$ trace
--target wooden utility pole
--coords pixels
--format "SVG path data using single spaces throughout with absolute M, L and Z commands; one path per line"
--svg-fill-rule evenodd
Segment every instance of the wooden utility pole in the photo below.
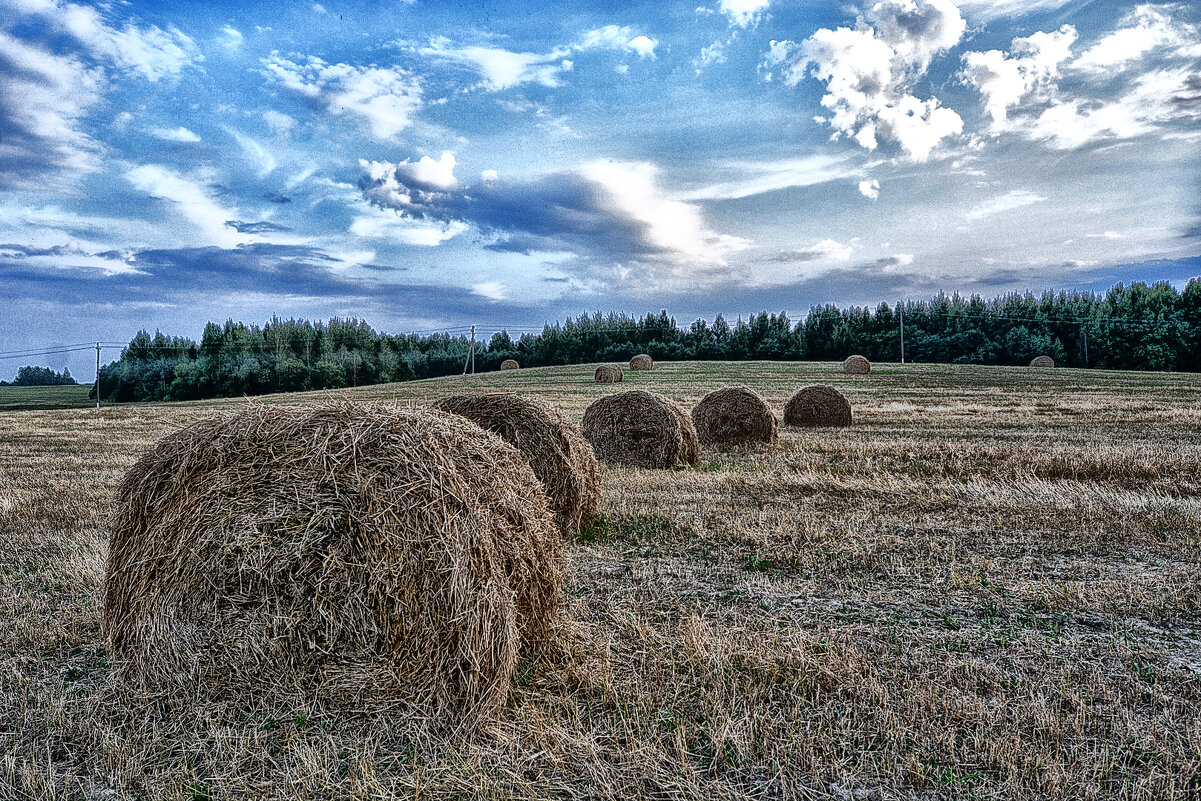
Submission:
M 471 372 L 474 376 L 474 354 L 475 332 L 476 327 L 472 324 L 471 329 L 471 334 L 470 353 L 469 355 L 471 367 Z
M 903 301 L 898 302 L 898 307 L 900 322 L 900 349 L 901 363 L 905 364 L 904 338 Z
M 101 346 L 98 341 L 96 344 L 96 373 L 95 382 L 96 404 L 96 408 L 99 409 L 101 405 L 100 392 L 100 372 Z

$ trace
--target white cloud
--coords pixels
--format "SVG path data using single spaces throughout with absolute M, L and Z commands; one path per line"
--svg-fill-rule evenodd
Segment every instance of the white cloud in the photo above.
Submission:
M 875 264 L 881 269 L 880 271 L 886 274 L 895 273 L 904 273 L 903 268 L 911 266 L 915 260 L 914 254 L 899 253 L 878 259 Z
M 866 17 L 876 30 L 876 35 L 894 50 L 894 57 L 919 74 L 924 73 L 934 56 L 956 45 L 960 41 L 967 24 L 952 0 L 883 0 L 873 5 Z
M 634 53 L 643 58 L 654 58 L 658 42 L 645 35 L 636 35 L 629 26 L 606 25 L 600 28 L 591 30 L 582 35 L 575 46 L 579 50 L 586 50 L 602 48 L 607 49 L 623 50 Z
M 0 245 L 0 260 L 15 261 L 26 267 L 53 270 L 87 269 L 96 270 L 108 276 L 117 275 L 144 274 L 132 263 L 136 260 L 128 253 L 109 253 L 97 254 L 86 251 L 76 242 L 69 243 L 46 248 L 24 246 Z
M 858 183 L 858 191 L 864 196 L 872 200 L 878 199 L 880 186 L 879 181 L 875 179 L 863 180 Z
M 1071 65 L 1075 68 L 1100 73 L 1121 71 L 1153 50 L 1165 47 L 1174 47 L 1196 44 L 1197 29 L 1193 26 L 1183 23 L 1174 23 L 1170 13 L 1172 6 L 1138 5 L 1122 20 L 1125 26 L 1108 34 L 1087 50 Z
M 196 134 L 186 127 L 181 126 L 174 128 L 155 128 L 150 131 L 151 135 L 163 140 L 184 143 L 197 143 L 202 141 L 200 136 Z
M 130 23 L 119 30 L 106 24 L 95 8 L 53 0 L 9 0 L 10 7 L 31 16 L 38 16 L 55 29 L 72 37 L 95 57 L 106 60 L 117 66 L 140 74 L 151 81 L 178 74 L 185 67 L 203 59 L 192 39 L 173 27 L 163 30 L 155 26 L 138 27 Z
M 874 5 L 856 28 L 820 29 L 801 43 L 773 41 L 764 60 L 765 67 L 780 67 L 786 84 L 795 86 L 811 75 L 824 82 L 827 90 L 820 103 L 832 113 L 824 120 L 836 130 L 835 138 L 846 134 L 867 150 L 877 149 L 880 138 L 897 143 L 912 160 L 925 162 L 939 142 L 962 131 L 964 123 L 956 112 L 942 106 L 936 97 L 924 101 L 911 94 L 912 87 L 923 77 L 933 56 L 957 44 L 967 26 L 955 5 L 947 0 L 884 0 Z
M 803 187 L 860 176 L 866 167 L 848 167 L 844 157 L 826 155 L 822 154 L 795 159 L 789 159 L 771 162 L 733 162 L 723 166 L 725 170 L 734 172 L 738 176 L 733 180 L 717 182 L 674 193 L 673 198 L 685 201 L 738 199 L 794 187 Z
M 638 35 L 628 41 L 626 46 L 642 57 L 655 58 L 655 49 L 658 43 L 657 41 L 645 35 Z
M 263 112 L 262 116 L 274 135 L 279 136 L 284 136 L 288 134 L 295 128 L 297 124 L 296 120 L 288 115 L 272 109 L 269 109 Z
M 372 203 L 412 219 L 446 224 L 457 220 L 499 237 L 491 248 L 499 251 L 572 253 L 609 266 L 622 262 L 670 268 L 669 272 L 725 265 L 728 256 L 749 246 L 747 240 L 714 232 L 704 223 L 699 207 L 667 195 L 658 184 L 658 168 L 651 164 L 606 161 L 587 163 L 575 169 L 516 179 L 492 176 L 473 187 L 461 185 L 453 175 L 454 155 L 445 151 L 439 158 L 393 163 L 361 161 L 363 196 Z
M 744 249 L 749 243 L 739 238 L 715 233 L 705 226 L 698 207 L 681 201 L 668 199 L 657 184 L 658 167 L 644 163 L 594 162 L 583 167 L 581 171 L 583 176 L 609 192 L 615 213 L 644 225 L 646 241 L 666 252 L 705 262 L 724 263 L 726 255 Z
M 155 198 L 168 201 L 177 212 L 195 226 L 209 244 L 231 247 L 246 239 L 227 226 L 226 222 L 240 218 L 236 211 L 221 207 L 201 184 L 183 177 L 167 167 L 156 165 L 144 165 L 131 170 L 127 175 L 128 181 L 137 189 Z
M 244 38 L 241 32 L 229 25 L 224 25 L 221 30 L 221 34 L 225 37 L 222 42 L 226 47 L 235 48 L 239 47 L 242 43 Z
M 51 173 L 77 174 L 98 169 L 101 146 L 81 129 L 81 120 L 99 100 L 103 79 L 100 72 L 86 67 L 73 57 L 61 55 L 24 43 L 0 30 L 0 132 L 0 187 L 32 186 L 45 183 Z
M 398 163 L 380 162 L 360 160 L 360 167 L 363 172 L 365 185 L 370 186 L 367 196 L 370 201 L 384 207 L 394 209 L 417 218 L 424 218 L 436 208 L 451 201 L 450 191 L 458 188 L 459 184 L 454 174 L 456 159 L 452 152 L 445 150 L 437 161 L 425 155 L 416 162 L 405 161 Z
M 468 230 L 468 224 L 455 220 L 444 222 L 414 220 L 396 211 L 366 204 L 361 202 L 361 206 L 349 229 L 352 235 L 370 239 L 386 240 L 401 244 L 425 247 L 434 247 Z
M 225 127 L 226 132 L 236 140 L 242 149 L 246 159 L 256 167 L 259 178 L 264 178 L 277 168 L 277 161 L 274 155 L 255 140 L 230 127 Z
M 1006 17 L 1013 18 L 1059 9 L 1073 0 L 958 0 L 959 7 L 972 19 L 987 22 Z
M 561 85 L 560 75 L 572 69 L 573 62 L 566 57 L 572 53 L 569 48 L 557 48 L 546 54 L 512 52 L 501 48 L 481 46 L 470 46 L 456 47 L 446 37 L 436 37 L 428 47 L 419 49 L 421 54 L 444 59 L 469 66 L 483 77 L 480 87 L 492 91 L 499 91 L 527 83 L 536 83 L 550 87 L 557 87 Z
M 984 99 L 986 111 L 992 119 L 994 130 L 1003 130 L 1007 121 L 1008 110 L 1016 106 L 1033 93 L 1043 93 L 1053 87 L 1061 64 L 1071 57 L 1071 48 L 1077 37 L 1076 29 L 1068 24 L 1056 32 L 1037 32 L 1028 37 L 1014 38 L 1009 55 L 999 50 L 965 52 L 963 76 L 965 81 L 979 90 Z
M 827 238 L 821 240 L 810 246 L 802 249 L 784 251 L 769 258 L 768 261 L 778 263 L 832 262 L 837 263 L 849 261 L 855 249 L 853 244 L 842 244 L 835 240 Z
M 966 213 L 965 218 L 971 221 L 977 221 L 1010 210 L 1046 201 L 1047 198 L 1025 190 L 1013 190 L 1005 194 L 980 203 Z
M 731 26 L 745 28 L 756 24 L 761 18 L 770 4 L 771 0 L 719 0 L 719 10 L 726 15 Z
M 1073 60 L 1071 50 L 1077 35 L 1075 29 L 1067 24 L 1056 33 L 1042 32 L 1014 39 L 1010 54 L 994 51 L 965 53 L 963 79 L 980 91 L 991 119 L 993 135 L 1010 130 L 1056 149 L 1073 149 L 1103 139 L 1127 139 L 1154 132 L 1165 122 L 1197 116 L 1200 111 L 1187 99 L 1190 82 L 1196 80 L 1188 67 L 1149 70 L 1135 76 L 1116 77 L 1131 64 L 1157 48 L 1177 48 L 1166 55 L 1179 57 L 1181 45 L 1197 34 L 1192 26 L 1171 23 L 1170 6 L 1140 5 L 1123 19 L 1123 27 L 1104 36 L 1081 56 Z M 1092 80 L 1073 83 L 1073 94 L 1062 91 L 1060 83 L 1063 73 Z
M 553 88 L 562 86 L 562 76 L 574 69 L 573 55 L 590 50 L 605 49 L 631 53 L 643 58 L 654 58 L 657 41 L 643 34 L 636 34 L 629 26 L 608 25 L 585 32 L 575 43 L 554 48 L 547 53 L 516 52 L 496 47 L 479 45 L 459 46 L 446 37 L 434 37 L 429 45 L 418 50 L 420 54 L 449 61 L 467 66 L 483 78 L 476 87 L 495 92 L 509 89 L 528 83 L 534 83 Z
M 471 288 L 472 294 L 500 302 L 508 297 L 506 285 L 497 281 L 490 281 L 486 282 L 473 284 Z
M 1201 109 L 1173 102 L 1174 95 L 1186 87 L 1191 76 L 1188 68 L 1150 71 L 1137 79 L 1133 87 L 1113 101 L 1103 102 L 1073 99 L 1055 103 L 1027 123 L 1024 132 L 1028 138 L 1046 142 L 1054 149 L 1073 149 L 1100 139 L 1128 139 L 1155 131 L 1159 124 L 1177 117 L 1196 117 Z
M 415 114 L 421 105 L 421 85 L 416 77 L 401 68 L 358 67 L 347 64 L 330 64 L 311 56 L 303 65 L 275 55 L 263 61 L 266 76 L 281 86 L 306 97 L 332 115 L 350 115 L 365 123 L 372 136 L 380 140 L 391 139 L 411 125 Z

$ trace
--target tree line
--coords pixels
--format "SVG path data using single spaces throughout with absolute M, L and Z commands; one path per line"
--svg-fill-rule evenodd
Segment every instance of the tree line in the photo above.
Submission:
M 29 365 L 20 368 L 12 382 L 0 380 L 0 386 L 46 386 L 74 385 L 78 382 L 71 375 L 69 369 L 64 369 L 62 373 L 57 372 L 49 368 Z
M 875 361 L 900 361 L 902 321 L 906 361 L 1022 366 L 1043 353 L 1063 366 L 1145 370 L 1201 371 L 1201 279 L 1192 279 L 1181 292 L 1167 283 L 1117 285 L 1105 293 L 1075 292 L 1010 294 L 990 299 L 941 294 L 929 300 L 840 309 L 832 305 L 811 308 L 804 320 L 793 322 L 786 313 L 759 313 L 731 323 L 720 314 L 711 322 L 700 318 L 684 329 L 665 311 L 640 317 L 623 313 L 585 314 L 515 338 L 503 330 L 475 346 L 476 371 L 496 370 L 504 359 L 514 358 L 524 367 L 626 360 L 643 351 L 657 360 L 840 360 L 855 352 Z M 332 319 L 327 322 L 275 318 L 261 327 L 231 321 L 207 324 L 200 341 L 139 331 L 117 360 L 101 368 L 101 394 L 108 401 L 181 400 L 348 387 L 462 373 L 471 343 L 466 334 L 382 334 L 358 319 Z

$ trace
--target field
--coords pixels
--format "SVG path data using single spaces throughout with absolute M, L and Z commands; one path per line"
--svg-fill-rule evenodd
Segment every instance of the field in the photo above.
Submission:
M 78 385 L 46 386 L 0 386 L 0 412 L 84 408 L 94 404 L 87 396 L 92 385 Z
M 593 384 L 589 367 L 551 368 L 363 388 L 336 396 L 420 403 L 463 388 L 506 389 L 545 396 L 578 421 L 589 401 L 605 393 L 643 386 L 691 405 L 712 388 L 743 382 L 766 395 L 778 414 L 795 388 L 820 381 L 840 387 L 853 402 L 857 424 L 847 430 L 783 431 L 774 450 L 706 451 L 695 469 L 662 472 L 606 468 L 603 521 L 567 546 L 568 630 L 561 659 L 525 665 L 500 725 L 463 743 L 421 743 L 386 737 L 366 720 L 292 717 L 207 703 L 127 706 L 114 703 L 99 627 L 107 510 L 122 474 L 158 436 L 239 402 L 0 413 L 0 798 L 903 798 L 1176 799 L 1201 797 L 1201 381 L 1190 375 L 883 364 L 868 377 L 844 377 L 834 364 L 675 363 L 609 387 Z M 331 393 L 262 398 L 266 402 L 314 403 Z

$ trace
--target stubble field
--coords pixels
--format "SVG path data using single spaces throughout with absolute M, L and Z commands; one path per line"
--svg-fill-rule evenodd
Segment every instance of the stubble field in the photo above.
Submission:
M 356 717 L 291 716 L 200 701 L 188 704 L 131 703 L 109 685 L 99 606 L 110 502 L 122 474 L 159 436 L 240 401 L 0 414 L 0 798 L 1025 798 L 1201 798 L 1201 385 L 1196 376 L 922 365 L 880 365 L 869 377 L 845 377 L 834 364 L 671 363 L 612 387 L 595 385 L 587 365 L 351 389 L 336 396 L 419 404 L 465 388 L 515 391 L 550 399 L 578 423 L 588 403 L 603 394 L 641 386 L 691 405 L 712 388 L 745 383 L 766 396 L 778 415 L 790 394 L 807 383 L 832 383 L 851 399 L 857 423 L 847 430 L 782 430 L 775 449 L 704 452 L 700 466 L 679 472 L 604 468 L 603 520 L 566 547 L 568 603 L 562 655 L 525 666 L 499 725 L 461 743 L 414 742 Z M 315 403 L 331 392 L 256 399 L 260 402 Z

